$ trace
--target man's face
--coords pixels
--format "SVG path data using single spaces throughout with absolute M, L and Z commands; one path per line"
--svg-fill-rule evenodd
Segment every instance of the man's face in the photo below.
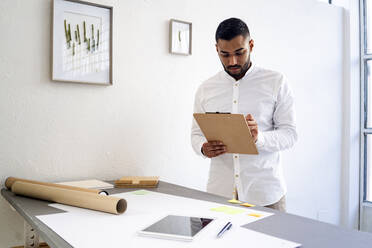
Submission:
M 250 54 L 253 48 L 254 42 L 248 37 L 244 38 L 241 34 L 228 41 L 229 40 L 225 40 L 219 39 L 216 45 L 217 52 L 225 70 L 228 74 L 237 80 L 241 79 L 244 76 L 250 65 Z

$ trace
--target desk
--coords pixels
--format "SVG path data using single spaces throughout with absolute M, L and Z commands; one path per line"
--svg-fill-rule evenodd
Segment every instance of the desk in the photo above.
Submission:
M 276 213 L 274 215 L 246 225 L 244 227 L 250 229 L 277 237 L 289 240 L 294 242 L 301 243 L 303 248 L 327 248 L 331 247 L 346 248 L 372 248 L 372 234 L 353 230 L 349 230 L 329 224 L 298 216 L 280 212 L 266 208 L 260 207 L 255 207 L 255 209 Z M 23 217 L 25 221 L 30 224 L 46 242 L 53 248 L 71 248 L 72 246 L 65 241 L 38 219 L 34 216 L 45 214 L 59 213 L 64 211 L 48 206 L 49 202 L 41 201 L 29 198 L 14 195 L 13 193 L 6 189 L 2 189 L 1 194 L 19 214 Z M 207 193 L 164 182 L 159 182 L 158 188 L 150 189 L 145 189 L 152 191 L 202 200 L 225 204 L 228 199 Z M 115 189 L 107 190 L 111 194 L 132 191 L 135 189 Z

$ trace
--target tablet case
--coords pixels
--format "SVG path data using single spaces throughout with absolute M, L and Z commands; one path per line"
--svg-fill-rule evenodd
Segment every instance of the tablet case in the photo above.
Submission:
M 250 130 L 243 114 L 214 113 L 193 113 L 194 117 L 198 124 L 201 130 L 208 141 L 222 141 L 226 145 L 227 149 L 227 153 L 249 154 L 253 154 L 257 155 L 258 151 L 252 136 L 251 135 Z

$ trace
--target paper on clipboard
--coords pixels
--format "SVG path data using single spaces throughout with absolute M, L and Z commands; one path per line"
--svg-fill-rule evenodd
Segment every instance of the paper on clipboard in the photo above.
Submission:
M 193 115 L 199 126 L 204 135 L 208 141 L 212 141 L 216 140 L 221 141 L 226 145 L 227 149 L 227 153 L 250 154 L 258 154 L 258 150 L 252 137 L 248 126 L 245 119 L 244 115 L 240 114 L 214 113 L 194 113 Z

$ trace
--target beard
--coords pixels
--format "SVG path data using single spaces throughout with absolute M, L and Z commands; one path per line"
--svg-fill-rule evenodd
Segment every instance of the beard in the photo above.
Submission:
M 243 66 L 237 65 L 229 66 L 227 67 L 223 65 L 225 71 L 232 77 L 237 80 L 241 79 L 245 74 L 248 70 L 251 64 L 249 57 L 247 61 Z M 228 70 L 231 69 L 241 69 L 238 72 L 234 73 Z

